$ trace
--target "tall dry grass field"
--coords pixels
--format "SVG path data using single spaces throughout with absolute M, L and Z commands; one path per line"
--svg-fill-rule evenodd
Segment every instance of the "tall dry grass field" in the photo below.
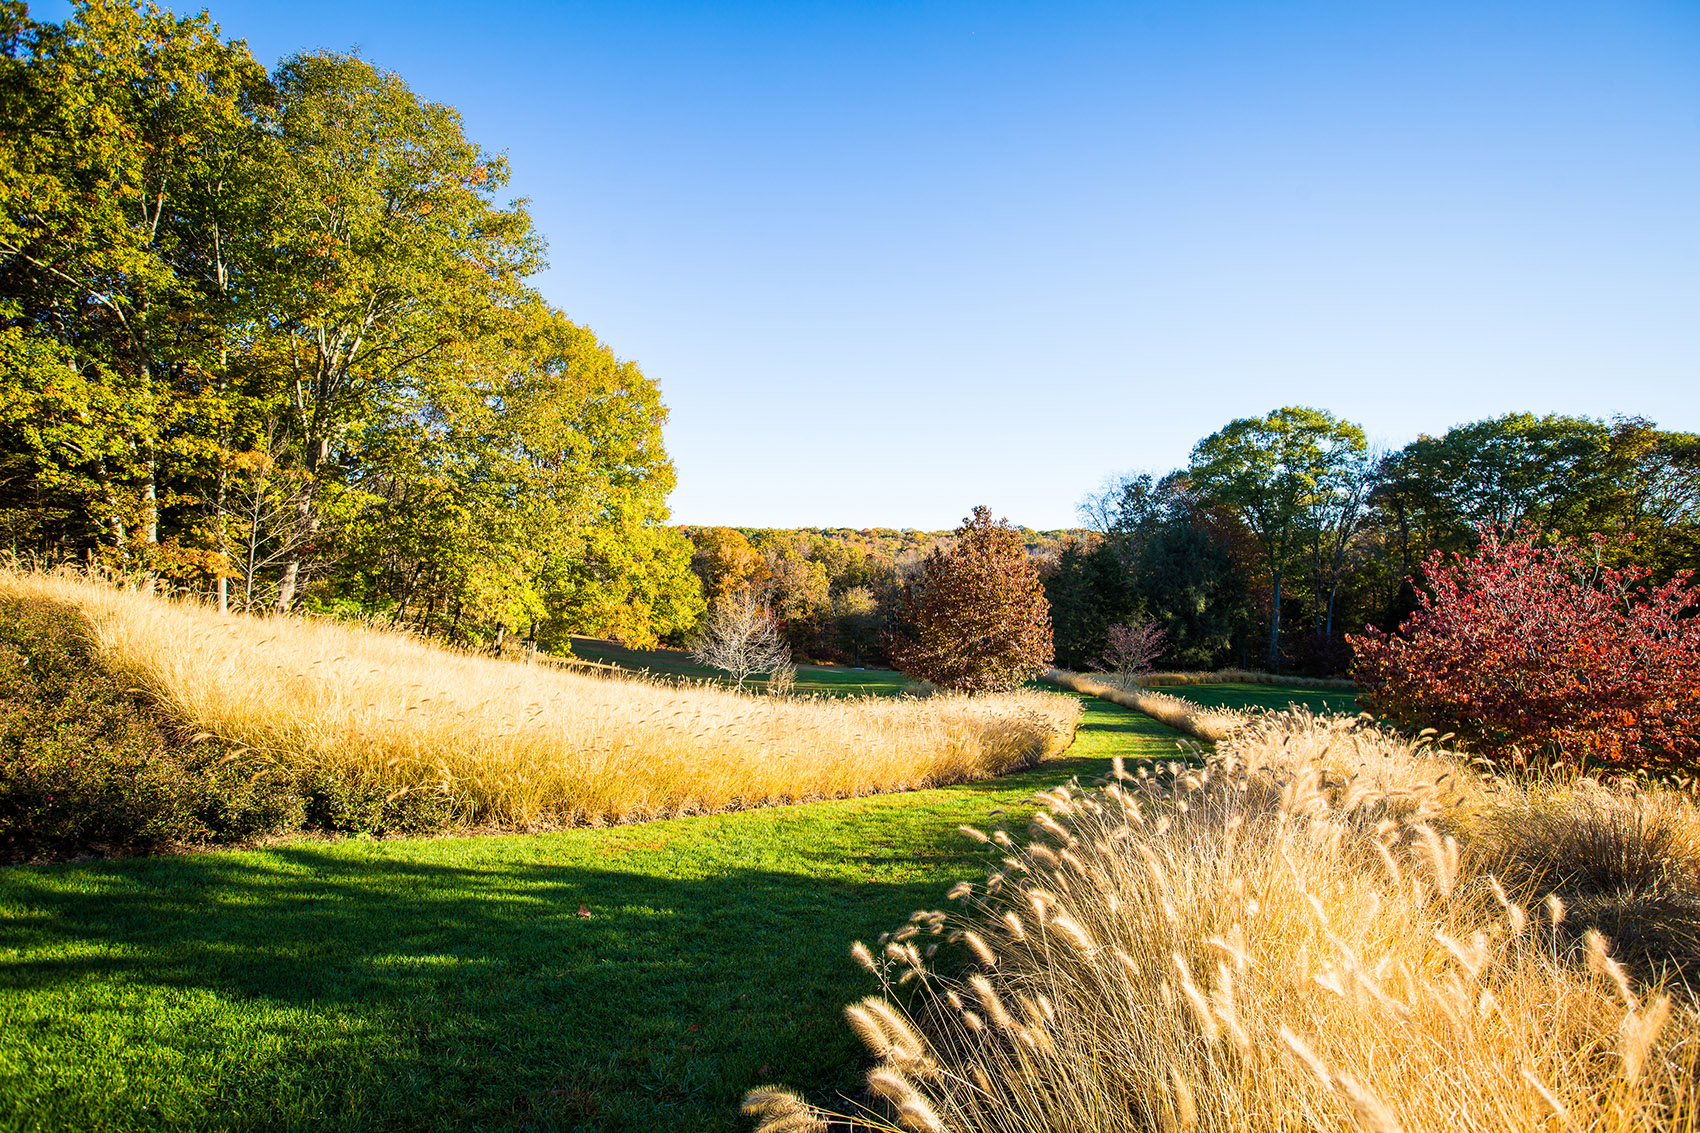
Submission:
M 1000 774 L 1057 752 L 1069 742 L 1080 707 L 1072 699 L 1033 691 L 975 698 L 792 700 L 745 695 L 714 687 L 601 677 L 447 651 L 409 636 L 320 621 L 219 615 L 207 608 L 114 589 L 64 575 L 0 574 L 0 588 L 75 606 L 84 614 L 102 659 L 186 725 L 299 770 L 322 769 L 353 781 L 448 794 L 463 822 L 510 825 L 618 821 L 931 786 Z
M 1096 789 L 1057 788 L 1020 843 L 1001 830 L 989 835 L 998 859 L 983 884 L 959 884 L 950 910 L 921 912 L 872 950 L 852 951 L 885 990 L 848 1009 L 849 1020 L 879 1062 L 869 1076 L 867 1127 L 918 1131 L 1359 1130 L 1377 1132 L 1693 1130 L 1700 1021 L 1678 954 L 1632 969 L 1577 905 L 1548 894 L 1554 881 L 1577 888 L 1576 865 L 1599 857 L 1620 863 L 1583 887 L 1622 912 L 1639 907 L 1611 895 L 1626 877 L 1665 881 L 1663 916 L 1686 898 L 1688 934 L 1695 928 L 1695 814 L 1686 804 L 1571 784 L 1529 792 L 1474 776 L 1457 762 L 1349 718 L 1321 719 L 1297 711 L 1261 716 L 1222 743 L 1201 770 L 1179 764 L 1123 770 Z M 826 1130 L 825 1117 L 782 1088 L 761 1088 L 745 1100 L 764 1132 Z M 1555 831 L 1569 830 L 1580 849 L 1552 848 Z M 1495 866 L 1523 863 L 1516 880 L 1498 879 Z

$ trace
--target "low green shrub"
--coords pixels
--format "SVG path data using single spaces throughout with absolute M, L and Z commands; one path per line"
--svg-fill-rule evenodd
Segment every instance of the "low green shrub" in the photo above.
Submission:
M 176 844 L 244 840 L 300 826 L 304 816 L 299 789 L 289 776 L 267 765 L 231 758 L 216 743 L 177 740 L 163 721 L 97 663 L 77 610 L 55 603 L 0 596 L 0 860 L 81 853 L 143 851 Z
M 305 800 L 305 825 L 309 828 L 335 833 L 358 834 L 375 832 L 381 826 L 385 800 L 382 788 L 350 783 L 327 771 L 314 771 L 307 775 L 303 784 Z
M 392 834 L 421 835 L 439 832 L 449 825 L 453 817 L 450 799 L 440 793 L 413 791 L 390 793 L 380 785 L 347 781 L 327 771 L 319 770 L 306 775 L 302 787 L 305 803 L 304 825 L 308 828 L 336 834 Z

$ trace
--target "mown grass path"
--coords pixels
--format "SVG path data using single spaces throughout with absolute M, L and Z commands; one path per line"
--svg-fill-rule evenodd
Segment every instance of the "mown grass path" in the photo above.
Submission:
M 1154 687 L 1152 691 L 1187 699 L 1211 707 L 1235 709 L 1261 709 L 1281 710 L 1293 705 L 1306 706 L 1317 712 L 1354 714 L 1358 711 L 1356 691 L 1326 689 L 1281 685 L 1230 683 Z
M 1033 790 L 1102 774 L 1111 755 L 1167 757 L 1178 735 L 1138 714 L 1090 698 L 1075 745 L 1061 757 L 1017 776 L 938 790 L 551 835 L 291 844 L 263 850 L 0 869 L 0 1129 L 463 1129 L 742 1130 L 735 1103 L 750 1084 L 778 1080 L 817 1094 L 855 1088 L 862 1057 L 839 1012 L 871 987 L 847 957 L 848 944 L 897 926 L 916 908 L 937 907 L 951 882 L 980 874 L 986 850 L 955 833 L 958 823 L 986 823 L 993 809 L 1019 810 Z

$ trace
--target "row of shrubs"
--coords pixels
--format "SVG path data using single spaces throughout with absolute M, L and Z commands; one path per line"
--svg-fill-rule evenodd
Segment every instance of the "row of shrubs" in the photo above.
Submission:
M 429 833 L 449 824 L 448 800 L 425 793 L 389 794 L 380 787 L 346 781 L 324 771 L 290 772 L 250 752 L 234 754 L 210 736 L 186 734 L 100 665 L 80 614 L 68 605 L 0 595 L 0 859 L 12 861 L 88 853 L 130 853 L 223 842 L 240 842 L 305 829 L 337 834 Z

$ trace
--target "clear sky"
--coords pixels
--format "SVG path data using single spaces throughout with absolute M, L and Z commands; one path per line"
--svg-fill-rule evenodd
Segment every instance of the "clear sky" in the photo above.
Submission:
M 1668 428 L 1700 431 L 1700 2 L 1070 3 L 1066 2 L 482 3 L 212 0 L 212 17 L 268 64 L 297 50 L 355 48 L 430 99 L 457 105 L 475 142 L 506 153 L 551 252 L 542 292 L 659 383 L 672 413 L 666 441 L 677 466 L 676 521 L 767 526 L 953 526 L 978 502 L 1033 528 L 1073 526 L 1075 503 L 1113 471 L 1181 465 L 1194 441 L 1232 419 L 1295 403 L 1334 410 L 1389 445 L 1504 411 L 1646 415 Z M 33 3 L 37 18 L 63 18 L 65 4 Z

